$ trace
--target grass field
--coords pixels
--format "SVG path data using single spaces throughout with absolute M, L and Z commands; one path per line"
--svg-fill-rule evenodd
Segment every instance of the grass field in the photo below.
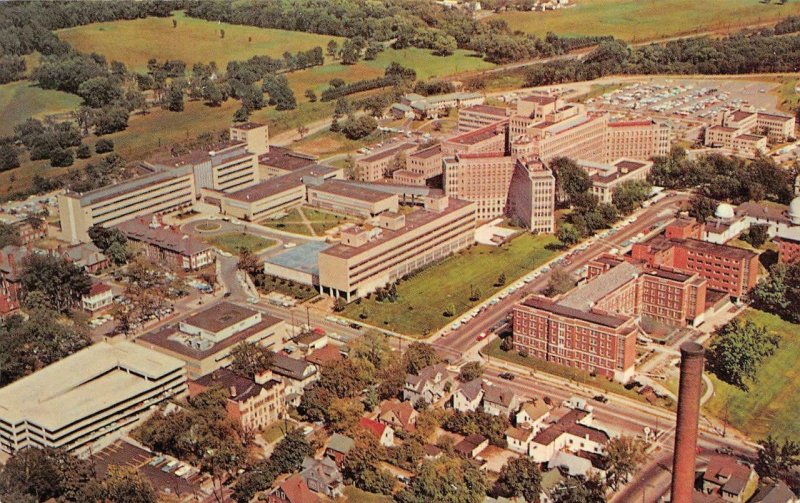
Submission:
M 104 55 L 109 61 L 116 60 L 123 62 L 131 69 L 138 71 L 146 70 L 148 59 L 155 58 L 161 61 L 168 59 L 178 59 L 184 61 L 189 69 L 196 62 L 208 63 L 214 60 L 223 71 L 230 60 L 245 60 L 254 55 L 281 57 L 285 51 L 295 52 L 320 46 L 324 48 L 331 39 L 344 40 L 336 37 L 313 34 L 210 22 L 185 16 L 183 12 L 178 12 L 171 18 L 151 18 L 97 23 L 56 31 L 57 36 L 82 52 L 96 51 Z M 220 30 L 224 30 L 226 37 L 220 38 Z M 177 27 L 173 29 L 173 19 L 177 21 Z
M 363 313 L 367 315 L 365 322 L 406 334 L 415 335 L 429 333 L 453 321 L 458 317 L 445 317 L 443 313 L 451 303 L 457 313 L 462 313 L 481 301 L 469 301 L 472 288 L 479 288 L 483 300 L 499 289 L 493 285 L 502 272 L 506 275 L 507 283 L 511 283 L 527 272 L 552 258 L 557 252 L 546 248 L 558 241 L 551 235 L 533 235 L 525 233 L 520 235 L 502 247 L 477 245 L 440 263 L 423 270 L 410 279 L 399 284 L 397 288 L 399 298 L 398 302 L 378 302 L 373 298 L 350 304 L 342 314 L 358 321 Z
M 254 253 L 261 251 L 276 244 L 276 241 L 245 233 L 239 232 L 230 232 L 203 238 L 206 242 L 228 253 L 234 254 L 238 254 L 241 249 L 246 249 Z
M 309 207 L 303 207 L 301 208 L 294 208 L 287 212 L 285 216 L 277 219 L 268 218 L 262 221 L 261 224 L 271 228 L 302 235 L 311 236 L 320 236 L 329 230 L 352 220 L 352 218 L 323 211 Z
M 340 133 L 335 133 L 328 130 L 323 130 L 307 136 L 303 139 L 294 143 L 292 147 L 299 151 L 318 156 L 324 159 L 327 156 L 333 156 L 353 152 L 365 146 L 380 142 L 396 135 L 393 133 L 376 131 L 364 138 L 357 140 L 350 140 Z
M 765 326 L 781 337 L 780 345 L 773 356 L 765 360 L 757 374 L 757 382 L 752 385 L 749 392 L 744 392 L 711 376 L 714 386 L 714 396 L 705 406 L 706 410 L 719 419 L 723 420 L 727 417 L 729 424 L 756 439 L 761 439 L 771 434 L 779 438 L 800 441 L 800 423 L 797 419 L 797 412 L 800 408 L 800 368 L 797 364 L 797 356 L 800 352 L 800 326 L 786 322 L 775 316 L 757 310 L 748 310 L 743 317 Z
M 82 101 L 78 96 L 58 91 L 46 90 L 33 86 L 28 80 L 0 85 L 0 135 L 12 134 L 14 126 L 30 117 L 41 117 L 45 115 L 66 112 L 76 109 Z
M 303 207 L 301 209 L 310 223 L 314 231 L 318 235 L 322 235 L 327 231 L 348 222 L 353 221 L 353 219 L 349 217 L 328 212 L 309 207 Z
M 593 376 L 580 370 L 559 365 L 528 356 L 524 357 L 513 351 L 506 352 L 499 348 L 502 341 L 498 338 L 489 343 L 482 352 L 492 358 L 508 361 L 529 368 L 534 372 L 538 371 L 568 379 L 574 382 L 598 388 L 604 391 L 628 397 L 643 402 L 647 402 L 645 398 L 634 390 L 628 390 L 621 383 L 598 376 Z M 674 407 L 674 402 L 668 398 L 658 400 L 658 405 L 668 408 Z
M 344 500 L 348 503 L 392 503 L 392 497 L 366 492 L 353 486 L 345 486 L 344 491 Z
M 507 22 L 512 30 L 518 30 L 542 36 L 551 31 L 561 36 L 590 35 L 613 35 L 624 40 L 634 42 L 711 31 L 734 30 L 757 24 L 775 21 L 787 16 L 800 14 L 800 2 L 788 2 L 783 5 L 765 4 L 758 0 L 716 0 L 712 2 L 698 2 L 691 0 L 576 0 L 576 6 L 556 11 L 540 12 L 510 12 L 498 14 L 487 19 L 501 19 Z

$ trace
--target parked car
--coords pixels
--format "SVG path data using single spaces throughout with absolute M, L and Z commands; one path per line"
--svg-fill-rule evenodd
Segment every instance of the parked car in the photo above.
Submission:
M 509 372 L 505 372 L 498 375 L 498 377 L 500 377 L 502 379 L 511 381 L 515 379 L 515 375 Z
M 606 396 L 602 395 L 597 395 L 593 397 L 594 400 L 599 402 L 602 403 L 606 403 L 608 402 L 608 398 Z

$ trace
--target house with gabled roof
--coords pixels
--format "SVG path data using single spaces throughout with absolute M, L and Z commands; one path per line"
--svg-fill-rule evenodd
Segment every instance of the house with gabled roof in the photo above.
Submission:
M 359 425 L 371 433 L 378 441 L 382 446 L 390 447 L 394 445 L 394 430 L 389 426 L 363 416 L 359 421 Z
M 307 456 L 303 461 L 300 475 L 310 490 L 317 493 L 323 494 L 328 497 L 334 499 L 342 496 L 344 487 L 342 474 L 337 466 L 335 461 L 329 458 L 325 458 L 318 460 Z
M 484 397 L 484 389 L 487 385 L 483 379 L 479 378 L 462 384 L 454 391 L 451 399 L 451 403 L 454 410 L 461 412 L 465 412 L 478 410 Z
M 413 432 L 416 428 L 416 422 L 418 414 L 411 403 L 406 401 L 401 402 L 394 400 L 382 402 L 377 420 L 382 423 L 391 426 L 394 430 L 401 429 L 407 432 Z
M 756 478 L 755 471 L 750 467 L 739 462 L 736 458 L 725 456 L 715 456 L 710 459 L 702 478 L 702 489 L 705 494 L 717 494 L 726 501 L 734 503 L 741 503 L 748 484 Z
M 439 363 L 421 369 L 417 375 L 412 374 L 408 374 L 404 384 L 403 395 L 403 399 L 415 403 L 421 399 L 430 404 L 434 403 L 444 397 L 446 384 L 450 376 L 445 363 Z
M 519 427 L 527 428 L 537 432 L 542 428 L 547 417 L 549 418 L 550 408 L 543 400 L 534 400 L 523 403 L 515 415 L 515 424 Z
M 320 503 L 320 498 L 309 489 L 302 477 L 298 474 L 294 474 L 283 481 L 272 492 L 269 496 L 268 503 Z
M 491 415 L 500 416 L 507 418 L 516 411 L 519 402 L 519 398 L 512 390 L 499 386 L 492 385 L 485 387 L 483 399 L 483 411 Z
M 337 466 L 341 468 L 347 455 L 354 446 L 355 444 L 354 439 L 339 433 L 334 433 L 329 440 L 324 455 L 326 457 L 333 460 Z

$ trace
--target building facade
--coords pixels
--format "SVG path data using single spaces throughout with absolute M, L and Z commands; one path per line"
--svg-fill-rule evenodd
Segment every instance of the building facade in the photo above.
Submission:
M 417 149 L 417 144 L 412 142 L 404 142 L 386 149 L 360 157 L 355 159 L 354 164 L 356 175 L 356 180 L 364 182 L 374 182 L 383 179 L 386 175 L 391 173 L 393 166 L 398 163 L 398 158 L 402 156 L 406 156 Z M 401 163 L 405 166 L 405 160 Z
M 144 217 L 124 222 L 116 226 L 134 246 L 141 250 L 152 261 L 188 271 L 197 270 L 214 263 L 215 257 L 213 247 L 202 241 L 183 233 L 172 227 L 161 223 L 154 217 L 148 219 Z
M 635 120 L 633 121 L 613 121 L 608 123 L 606 145 L 607 151 L 605 157 L 606 162 L 622 158 L 648 160 L 656 156 L 667 156 L 670 149 L 670 139 L 671 131 L 669 125 L 651 120 Z

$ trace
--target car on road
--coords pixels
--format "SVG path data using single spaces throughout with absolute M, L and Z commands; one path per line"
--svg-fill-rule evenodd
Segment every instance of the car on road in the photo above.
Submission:
M 594 400 L 599 402 L 602 403 L 606 403 L 608 402 L 608 398 L 606 396 L 602 395 L 597 395 L 593 397 Z
M 502 379 L 511 381 L 515 379 L 515 375 L 509 372 L 505 372 L 498 375 L 498 377 L 500 377 Z
M 356 323 L 351 323 L 350 322 L 349 327 L 355 330 L 359 330 L 363 327 L 360 324 Z
M 486 332 L 482 332 L 477 336 L 476 340 L 481 341 L 485 339 L 487 337 L 487 333 Z

